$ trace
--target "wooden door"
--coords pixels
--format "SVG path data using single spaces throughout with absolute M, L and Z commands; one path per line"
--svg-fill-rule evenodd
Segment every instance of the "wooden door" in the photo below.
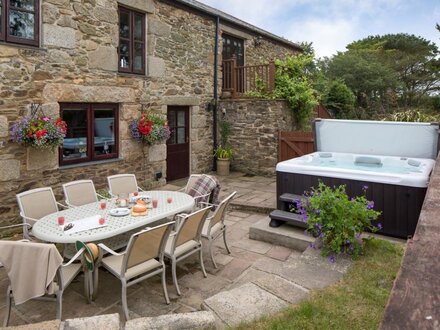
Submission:
M 171 132 L 171 136 L 167 143 L 167 181 L 170 181 L 188 177 L 190 173 L 189 164 L 190 159 L 189 154 L 189 107 L 181 106 L 169 106 L 167 113 L 168 122 Z

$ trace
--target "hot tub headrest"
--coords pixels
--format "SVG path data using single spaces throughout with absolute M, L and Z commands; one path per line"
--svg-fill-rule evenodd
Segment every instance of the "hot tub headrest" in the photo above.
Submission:
M 362 164 L 371 165 L 382 166 L 382 162 L 380 158 L 376 157 L 366 156 L 359 156 L 355 158 L 355 164 Z

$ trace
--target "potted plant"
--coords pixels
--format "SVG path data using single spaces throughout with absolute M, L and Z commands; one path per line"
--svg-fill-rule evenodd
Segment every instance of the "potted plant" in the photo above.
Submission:
M 214 155 L 217 159 L 217 174 L 222 176 L 226 176 L 229 175 L 230 169 L 230 161 L 233 155 L 233 149 L 229 147 L 225 147 L 219 146 L 214 150 Z
M 230 170 L 230 161 L 233 155 L 233 149 L 228 145 L 228 141 L 230 133 L 230 127 L 231 127 L 230 123 L 223 119 L 220 124 L 220 129 L 221 143 L 214 151 L 214 155 L 217 159 L 217 174 L 224 176 L 229 175 Z
M 347 253 L 356 258 L 362 251 L 362 241 L 360 237 L 361 233 L 366 229 L 375 232 L 383 227 L 379 222 L 376 227 L 371 223 L 378 218 L 380 212 L 374 210 L 374 202 L 367 200 L 366 195 L 367 186 L 363 187 L 364 194 L 353 198 L 349 198 L 343 185 L 331 188 L 320 182 L 317 188 L 308 193 L 304 199 L 298 202 L 300 211 L 304 220 L 308 226 L 306 233 L 313 235 L 318 241 L 314 243 L 321 245 L 323 256 L 330 256 L 330 261 L 334 262 L 334 255 L 342 253 Z

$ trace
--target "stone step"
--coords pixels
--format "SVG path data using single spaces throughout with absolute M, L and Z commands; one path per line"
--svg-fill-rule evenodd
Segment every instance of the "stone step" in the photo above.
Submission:
M 304 222 L 301 214 L 294 213 L 286 211 L 278 210 L 273 210 L 270 214 L 269 216 L 271 220 L 270 222 L 270 226 L 273 227 L 278 227 L 284 223 L 303 229 L 305 229 L 309 226 Z
M 248 283 L 228 291 L 222 291 L 204 301 L 203 306 L 204 309 L 213 311 L 228 327 L 239 325 L 242 322 L 248 322 L 266 315 L 272 314 L 288 306 L 288 303 L 269 292 L 252 283 Z
M 302 200 L 303 196 L 297 195 L 295 194 L 285 193 L 279 196 L 279 200 L 283 202 L 291 202 L 293 203 L 297 201 L 298 200 Z
M 300 251 L 304 251 L 315 239 L 312 237 L 304 235 L 304 229 L 297 228 L 289 225 L 283 225 L 279 227 L 269 227 L 270 218 L 267 217 L 251 225 L 249 231 L 249 235 L 250 239 L 258 240 L 282 246 Z

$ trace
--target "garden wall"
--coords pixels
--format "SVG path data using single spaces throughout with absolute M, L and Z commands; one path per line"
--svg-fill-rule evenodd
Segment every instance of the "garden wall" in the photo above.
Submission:
M 381 329 L 440 329 L 440 220 L 440 155 L 431 176 L 428 189 L 413 239 L 408 240 L 404 258 L 387 306 Z
M 294 123 L 292 112 L 288 105 L 285 101 L 279 100 L 243 99 L 236 99 L 232 100 L 224 100 L 220 101 L 219 122 L 225 120 L 231 123 L 231 134 L 229 141 L 234 151 L 234 157 L 231 164 L 233 170 L 241 171 L 246 173 L 264 175 L 271 175 L 275 174 L 275 168 L 278 161 L 278 137 L 279 131 L 292 130 Z

